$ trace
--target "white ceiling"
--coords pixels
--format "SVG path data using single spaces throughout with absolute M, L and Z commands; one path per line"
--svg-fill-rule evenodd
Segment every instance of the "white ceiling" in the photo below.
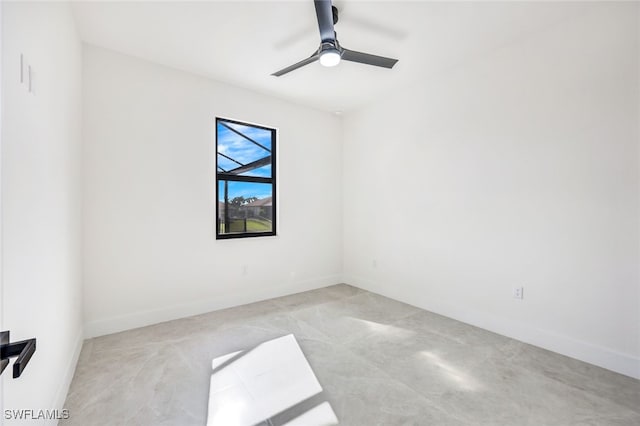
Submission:
M 398 64 L 391 70 L 342 61 L 336 68 L 324 68 L 317 62 L 281 77 L 274 77 L 270 74 L 311 55 L 318 48 L 319 40 L 314 6 L 311 0 L 283 1 L 236 1 L 220 2 L 83 2 L 72 4 L 80 35 L 85 42 L 155 62 L 328 111 L 348 111 L 418 79 L 436 78 L 459 65 L 492 51 L 583 11 L 590 5 L 581 3 L 527 2 L 504 3 L 476 2 L 333 1 L 340 11 L 340 19 L 336 27 L 340 43 L 346 48 L 400 59 Z

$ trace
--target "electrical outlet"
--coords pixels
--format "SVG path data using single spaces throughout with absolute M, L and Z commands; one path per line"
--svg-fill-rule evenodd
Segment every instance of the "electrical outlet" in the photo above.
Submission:
M 378 260 L 374 259 L 372 261 L 372 268 L 377 268 L 377 261 Z
M 523 287 L 517 287 L 513 288 L 513 298 L 518 299 L 523 299 Z
M 247 275 L 248 273 L 248 266 L 246 265 L 242 265 L 241 269 L 242 271 L 242 275 Z

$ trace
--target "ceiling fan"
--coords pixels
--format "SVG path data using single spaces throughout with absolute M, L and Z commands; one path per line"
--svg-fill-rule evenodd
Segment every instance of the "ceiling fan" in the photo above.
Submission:
M 350 50 L 341 47 L 337 39 L 337 35 L 334 29 L 334 25 L 338 22 L 338 9 L 331 4 L 331 0 L 314 0 L 317 19 L 321 38 L 321 42 L 317 51 L 309 57 L 297 63 L 271 74 L 277 77 L 281 76 L 318 60 L 323 66 L 330 67 L 337 65 L 342 60 L 361 63 L 391 69 L 399 60 Z

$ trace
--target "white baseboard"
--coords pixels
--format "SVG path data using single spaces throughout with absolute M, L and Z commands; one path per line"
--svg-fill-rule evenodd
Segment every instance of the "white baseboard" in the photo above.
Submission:
M 260 301 L 337 284 L 342 283 L 342 275 L 337 274 L 303 281 L 287 283 L 277 287 L 265 287 L 260 293 L 244 294 L 229 294 L 215 299 L 165 307 L 163 308 L 139 312 L 92 321 L 85 324 L 85 339 L 150 325 L 218 310 Z
M 346 283 L 435 313 L 502 335 L 610 370 L 633 378 L 640 379 L 640 358 L 553 332 L 533 327 L 524 323 L 478 311 L 471 310 L 466 307 L 448 305 L 435 300 L 424 301 L 408 300 L 395 293 L 393 287 L 387 286 L 366 278 L 345 274 L 344 279 Z
M 64 408 L 64 404 L 74 375 L 84 341 L 84 334 L 83 329 L 80 329 L 75 340 L 75 344 L 64 375 L 57 390 L 53 403 L 51 407 L 56 410 L 60 411 Z M 47 425 L 57 425 L 59 420 L 52 419 L 47 422 Z

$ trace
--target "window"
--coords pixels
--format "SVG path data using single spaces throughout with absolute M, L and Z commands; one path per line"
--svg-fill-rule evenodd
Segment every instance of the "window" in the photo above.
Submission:
M 276 130 L 269 128 L 216 117 L 216 197 L 217 201 L 216 214 L 217 221 L 216 238 L 221 239 L 276 235 L 275 168 Z

